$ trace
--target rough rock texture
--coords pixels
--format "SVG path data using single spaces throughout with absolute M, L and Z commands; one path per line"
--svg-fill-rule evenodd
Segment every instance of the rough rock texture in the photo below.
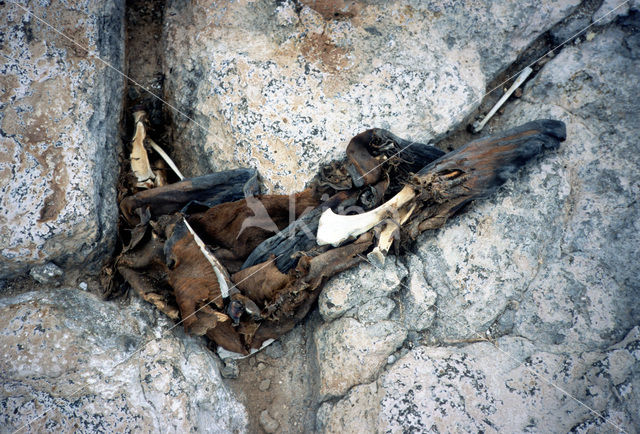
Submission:
M 177 156 L 188 175 L 248 165 L 257 168 L 271 191 L 294 192 L 315 175 L 320 164 L 341 156 L 350 137 L 370 127 L 388 128 L 400 136 L 424 142 L 451 129 L 479 104 L 488 82 L 515 59 L 520 51 L 579 4 L 579 0 L 549 0 L 542 7 L 538 1 L 441 1 L 422 3 L 407 1 L 374 2 L 354 1 L 243 1 L 224 4 L 208 0 L 186 3 L 178 0 L 168 2 L 164 36 L 167 99 L 184 114 L 174 113 Z
M 565 355 L 536 351 L 535 345 L 522 338 L 504 337 L 497 342 L 498 348 L 489 343 L 478 343 L 462 348 L 437 348 L 419 347 L 407 354 L 375 382 L 353 388 L 345 398 L 335 404 L 325 403 L 318 413 L 318 428 L 325 432 L 481 432 L 570 432 L 612 432 L 620 429 L 634 433 L 640 419 L 637 410 L 640 367 L 640 330 L 636 327 L 619 343 L 602 351 L 590 351 L 579 354 Z M 533 372 L 545 373 L 543 378 Z M 598 414 L 608 418 L 606 423 Z M 563 391 L 576 398 L 569 397 Z
M 0 53 L 0 196 L 0 278 L 14 277 L 34 265 L 54 261 L 59 265 L 93 265 L 102 260 L 113 244 L 117 217 L 115 182 L 118 171 L 116 152 L 119 146 L 118 127 L 120 116 L 123 78 L 82 49 L 59 35 L 11 2 L 6 2 L 0 9 Z M 121 70 L 123 63 L 123 1 L 96 2 L 67 4 L 55 0 L 49 3 L 28 2 L 28 6 L 37 15 L 108 63 Z
M 380 300 L 385 298 L 390 301 L 388 297 L 400 288 L 401 281 L 407 274 L 406 268 L 400 263 L 395 261 L 395 257 L 389 256 L 385 262 L 384 268 L 378 268 L 364 261 L 354 268 L 331 278 L 325 285 L 318 301 L 320 313 L 325 321 L 332 321 L 348 312 L 353 316 L 357 314 L 366 315 L 365 311 L 370 311 L 368 303 L 374 303 L 379 300 L 381 305 L 389 302 Z
M 532 119 L 549 117 L 563 120 L 567 125 L 567 140 L 555 154 L 543 156 L 491 198 L 477 202 L 439 231 L 425 234 L 418 240 L 416 252 L 406 258 L 410 278 L 402 283 L 398 310 L 408 318 L 411 311 L 432 303 L 436 315 L 426 321 L 424 332 L 415 349 L 406 344 L 397 354 L 402 357 L 371 383 L 353 386 L 341 400 L 324 402 L 318 412 L 317 430 L 325 432 L 477 431 L 518 432 L 589 432 L 638 431 L 640 355 L 639 309 L 640 241 L 640 161 L 637 128 L 640 117 L 640 42 L 632 11 L 578 45 L 567 47 L 549 62 L 525 88 L 522 99 L 510 106 L 492 128 L 505 129 Z M 470 343 L 488 333 L 498 337 L 495 346 L 488 342 Z M 426 347 L 429 343 L 458 343 L 462 346 Z M 391 319 L 403 317 L 393 312 Z
M 261 427 L 264 430 L 272 429 L 277 425 L 276 432 L 287 433 L 314 432 L 316 419 L 318 375 L 312 336 L 315 329 L 320 321 L 319 315 L 315 313 L 302 324 L 280 338 L 262 351 L 247 359 L 239 360 L 240 375 L 229 384 L 235 395 L 246 407 L 249 414 L 248 432 L 260 432 Z
M 544 157 L 493 198 L 476 204 L 465 214 L 437 233 L 423 235 L 417 255 L 423 263 L 427 282 L 438 294 L 438 318 L 431 334 L 437 338 L 467 338 L 485 330 L 506 311 L 515 310 L 512 321 L 496 324 L 499 333 L 515 333 L 545 345 L 558 346 L 571 350 L 606 347 L 617 341 L 640 320 L 640 309 L 635 301 L 640 295 L 640 263 L 628 259 L 640 257 L 640 208 L 637 199 L 640 189 L 640 161 L 636 129 L 640 111 L 637 101 L 639 61 L 638 33 L 625 34 L 621 29 L 613 28 L 602 32 L 580 46 L 567 48 L 551 61 L 524 92 L 524 97 L 507 112 L 499 128 L 506 128 L 534 118 L 551 117 L 567 122 L 567 140 L 556 154 Z
M 222 383 L 214 355 L 204 347 L 201 341 L 183 334 L 179 328 L 166 332 L 172 325 L 165 317 L 147 304 L 135 300 L 129 305 L 102 302 L 95 296 L 79 290 L 61 289 L 30 292 L 0 300 L 0 426 L 11 431 L 21 427 L 48 410 L 48 414 L 29 425 L 32 432 L 48 431 L 69 432 L 79 428 L 84 431 L 166 431 L 187 432 L 195 428 L 204 432 L 243 431 L 246 424 L 246 412 Z
M 395 321 L 382 321 L 366 326 L 351 318 L 341 318 L 329 324 L 324 325 L 317 329 L 314 335 L 320 376 L 320 386 L 319 393 L 323 397 L 343 396 L 352 386 L 372 381 L 380 369 L 387 363 L 387 359 L 404 341 L 406 337 L 406 331 Z

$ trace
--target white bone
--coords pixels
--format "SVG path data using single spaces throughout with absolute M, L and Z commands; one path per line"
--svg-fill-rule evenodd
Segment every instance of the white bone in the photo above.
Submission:
M 530 67 L 526 67 L 519 75 L 517 79 L 502 97 L 494 106 L 489 113 L 485 116 L 483 120 L 479 122 L 475 122 L 472 127 L 474 133 L 480 132 L 486 124 L 506 101 L 511 95 L 526 79 L 533 71 Z
M 400 208 L 415 197 L 416 193 L 413 188 L 407 185 L 391 199 L 377 208 L 368 212 L 361 214 L 348 216 L 335 214 L 330 208 L 324 211 L 319 220 L 317 235 L 316 237 L 318 245 L 323 245 L 330 244 L 336 247 L 351 237 L 355 237 L 366 232 L 388 217 L 396 217 Z
M 385 225 L 380 234 L 378 245 L 367 255 L 368 259 L 380 267 L 384 265 L 385 260 L 385 256 L 388 252 L 399 230 L 399 227 L 406 222 L 416 208 L 416 204 L 414 202 L 409 209 L 399 211 L 400 216 L 398 221 L 388 221 L 383 225 Z
M 134 112 L 135 132 L 132 142 L 132 150 L 130 156 L 130 162 L 132 170 L 136 176 L 137 182 L 136 186 L 142 188 L 152 188 L 154 185 L 153 181 L 155 177 L 150 165 L 147 153 L 144 147 L 144 141 L 146 137 L 146 132 L 144 126 L 143 120 L 145 113 L 141 111 Z
M 151 138 L 147 138 L 147 140 L 150 145 L 160 156 L 168 165 L 174 172 L 178 176 L 181 181 L 184 177 L 175 164 L 162 148 L 154 142 Z

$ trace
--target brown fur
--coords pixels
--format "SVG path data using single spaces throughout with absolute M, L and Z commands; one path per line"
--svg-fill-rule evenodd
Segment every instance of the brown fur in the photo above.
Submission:
M 189 217 L 189 222 L 206 243 L 230 250 L 237 258 L 245 258 L 263 241 L 289 225 L 291 216 L 296 220 L 305 210 L 316 207 L 319 203 L 312 189 L 307 189 L 291 197 L 287 195 L 272 195 L 256 196 L 255 198 L 220 204 L 202 213 L 198 213 Z M 257 215 L 254 211 L 258 207 L 265 207 L 258 209 L 266 211 L 266 215 Z M 295 206 L 290 217 L 290 205 L 292 201 Z
M 197 319 L 192 315 L 198 307 L 210 302 L 220 309 L 224 306 L 216 274 L 198 246 L 190 233 L 186 233 L 181 239 L 176 241 L 171 250 L 171 255 L 175 261 L 174 265 L 168 272 L 168 281 L 175 291 L 176 300 L 180 308 L 186 331 Z
M 268 261 L 249 267 L 234 274 L 231 278 L 235 285 L 243 294 L 251 299 L 260 306 L 263 307 L 267 301 L 273 299 L 276 293 L 286 285 L 291 279 L 288 275 L 281 273 L 276 266 L 273 256 Z

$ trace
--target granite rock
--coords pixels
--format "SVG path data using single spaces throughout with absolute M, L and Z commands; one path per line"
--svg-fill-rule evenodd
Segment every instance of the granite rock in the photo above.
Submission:
M 437 294 L 428 284 L 425 278 L 425 266 L 415 255 L 408 255 L 406 261 L 409 272 L 409 276 L 405 285 L 402 298 L 402 310 L 404 317 L 404 324 L 407 329 L 413 331 L 422 332 L 429 328 L 435 319 Z
M 319 165 L 342 156 L 349 139 L 366 128 L 381 127 L 405 138 L 425 142 L 452 129 L 477 107 L 489 82 L 541 34 L 570 13 L 579 4 L 579 0 L 548 0 L 542 8 L 539 1 L 439 1 L 423 3 L 403 0 L 385 2 L 269 1 L 232 2 L 223 7 L 211 0 L 191 2 L 168 1 L 163 39 L 167 100 L 182 113 L 174 112 L 177 159 L 188 176 L 247 165 L 258 168 L 270 192 L 294 192 L 316 175 Z
M 319 311 L 325 321 L 333 320 L 347 313 L 351 316 L 357 315 L 356 306 L 364 314 L 364 305 L 373 300 L 386 298 L 401 288 L 402 280 L 407 274 L 406 268 L 398 261 L 390 255 L 385 262 L 384 268 L 379 268 L 368 262 L 363 262 L 351 269 L 337 275 L 328 280 L 319 297 Z
M 33 421 L 29 427 L 32 432 L 46 431 L 67 432 L 76 430 L 78 426 L 90 431 L 174 431 L 185 432 L 195 428 L 205 432 L 244 431 L 247 417 L 244 409 L 222 382 L 215 357 L 200 340 L 186 335 L 178 328 L 168 331 L 173 325 L 148 304 L 137 300 L 119 305 L 102 301 L 92 294 L 74 288 L 31 292 L 0 299 L 0 369 L 3 379 L 0 389 L 0 426 L 11 431 L 19 428 L 46 412 L 45 417 Z
M 505 129 L 532 119 L 549 117 L 563 120 L 567 125 L 567 140 L 554 155 L 544 155 L 491 198 L 477 203 L 437 233 L 421 236 L 417 255 L 425 265 L 427 283 L 438 294 L 436 323 L 430 333 L 437 339 L 471 338 L 485 331 L 504 314 L 511 316 L 515 333 L 547 346 L 570 351 L 603 348 L 617 341 L 640 320 L 640 310 L 635 302 L 640 294 L 640 263 L 628 259 L 640 256 L 640 206 L 636 200 L 640 191 L 640 159 L 638 155 L 637 121 L 640 117 L 640 106 L 637 101 L 639 64 L 637 33 L 612 26 L 579 46 L 568 47 L 547 64 L 525 89 L 523 98 L 509 107 L 495 129 Z
M 350 388 L 356 385 L 372 381 L 387 361 L 388 356 L 394 352 L 405 340 L 407 333 L 396 321 L 382 321 L 366 326 L 352 318 L 344 317 L 319 327 L 314 334 L 320 383 L 319 390 L 320 396 L 326 398 L 344 395 Z
M 51 261 L 62 267 L 83 266 L 94 272 L 114 246 L 117 215 L 115 184 L 118 171 L 117 151 L 120 141 L 118 133 L 124 80 L 121 76 L 81 48 L 57 34 L 13 2 L 6 2 L 0 10 L 1 29 L 0 94 L 0 218 L 0 278 L 11 278 L 28 271 L 31 267 Z M 26 5 L 34 13 L 115 68 L 122 71 L 124 48 L 124 1 L 96 2 L 31 2 Z
M 56 286 L 60 284 L 62 279 L 64 275 L 64 271 L 59 267 L 53 263 L 49 262 L 42 265 L 31 267 L 29 274 L 36 282 L 43 284 L 52 284 Z
M 470 432 L 524 432 L 528 430 L 543 432 L 597 432 L 623 430 L 634 433 L 637 425 L 638 374 L 640 370 L 640 334 L 637 326 L 620 342 L 605 350 L 568 355 L 536 351 L 533 344 L 522 338 L 506 337 L 499 340 L 496 347 L 489 343 L 479 343 L 460 348 L 440 348 L 418 347 L 407 354 L 375 382 L 353 388 L 346 396 L 336 403 L 324 403 L 318 414 L 318 426 L 322 432 L 401 432 L 405 431 Z
M 436 320 L 423 332 L 423 342 L 459 343 L 455 346 L 431 347 L 420 345 L 405 352 L 374 381 L 353 387 L 340 400 L 323 402 L 317 415 L 317 427 L 321 432 L 478 431 L 519 432 L 530 430 L 544 432 L 636 432 L 638 424 L 640 340 L 638 303 L 640 264 L 631 258 L 640 257 L 640 208 L 637 199 L 640 189 L 640 162 L 636 130 L 640 116 L 638 76 L 640 69 L 636 31 L 623 23 L 599 29 L 593 38 L 561 50 L 524 89 L 523 97 L 509 106 L 491 128 L 502 130 L 536 118 L 557 118 L 567 123 L 567 139 L 556 153 L 541 157 L 491 198 L 475 203 L 440 230 L 425 234 L 417 241 L 417 249 L 406 261 L 410 276 L 405 286 L 411 287 L 413 278 L 435 294 Z M 404 310 L 412 304 L 409 291 L 402 293 Z M 494 344 L 486 340 L 487 332 L 498 337 Z
M 631 10 L 640 10 L 640 1 L 636 0 L 631 0 L 627 2 L 620 2 L 613 0 L 604 0 L 598 10 L 593 14 L 592 21 L 600 26 L 608 24 L 612 22 L 619 17 L 628 15 Z

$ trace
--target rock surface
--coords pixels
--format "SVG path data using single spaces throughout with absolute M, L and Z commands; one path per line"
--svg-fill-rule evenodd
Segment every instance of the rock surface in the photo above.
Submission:
M 525 432 L 529 430 L 537 432 L 613 432 L 619 430 L 634 432 L 639 420 L 637 409 L 640 366 L 640 330 L 636 327 L 619 343 L 605 350 L 566 355 L 535 351 L 535 345 L 522 338 L 504 337 L 497 342 L 497 347 L 489 343 L 479 343 L 460 348 L 438 348 L 418 347 L 401 359 L 375 382 L 353 388 L 347 396 L 335 404 L 325 403 L 318 413 L 318 428 L 325 432 L 451 432 Z M 533 373 L 544 373 L 543 377 Z
M 317 329 L 314 335 L 320 376 L 320 385 L 319 392 L 322 397 L 332 397 L 344 395 L 352 386 L 372 381 L 378 372 L 387 362 L 388 356 L 396 350 L 404 341 L 406 337 L 406 331 L 395 321 L 380 321 L 374 324 L 366 326 L 351 318 L 341 318 L 329 324 L 324 325 Z
M 319 299 L 319 312 L 262 352 L 232 365 L 235 379 L 223 383 L 219 373 L 223 362 L 179 330 L 161 334 L 172 326 L 148 304 L 107 304 L 80 290 L 45 290 L 0 299 L 0 425 L 17 428 L 50 407 L 48 417 L 33 423 L 32 430 L 72 430 L 79 424 L 90 430 L 258 431 L 268 432 L 402 432 L 403 431 L 607 432 L 620 428 L 634 433 L 640 424 L 639 4 L 633 0 L 556 54 L 524 89 L 523 98 L 509 106 L 486 129 L 497 131 L 541 117 L 553 117 L 567 122 L 568 139 L 558 150 L 535 161 L 491 198 L 473 204 L 441 230 L 423 235 L 408 255 L 388 257 L 383 270 L 363 264 L 330 280 Z M 237 1 L 222 7 L 210 0 L 168 2 L 163 43 L 169 100 L 196 122 L 188 122 L 175 113 L 178 159 L 189 175 L 248 165 L 259 168 L 271 191 L 294 191 L 314 175 L 319 164 L 340 155 L 350 136 L 372 125 L 424 142 L 453 128 L 476 107 L 487 85 L 542 32 L 574 10 L 579 1 L 415 2 Z M 104 110 L 91 132 L 86 125 L 106 103 L 74 107 L 73 124 L 64 117 L 55 130 L 61 146 L 83 157 L 71 163 L 44 147 L 40 155 L 37 145 L 21 142 L 25 173 L 49 183 L 62 160 L 72 181 L 67 188 L 65 221 L 49 220 L 43 255 L 31 258 L 1 223 L 2 255 L 15 255 L 0 264 L 0 278 L 50 261 L 62 266 L 97 256 L 113 226 L 108 220 L 109 176 L 94 178 L 108 147 L 96 145 L 118 125 L 108 119 L 117 109 Z M 118 81 L 101 82 L 100 67 L 73 48 L 33 38 L 44 31 L 5 4 L 0 17 L 17 26 L 2 51 L 23 47 L 29 55 L 24 85 L 0 75 L 3 152 L 25 138 L 4 127 L 32 113 L 13 109 L 33 102 L 69 78 L 61 72 L 70 65 L 89 69 L 61 89 L 61 105 L 69 91 L 82 102 L 86 95 L 112 95 Z M 612 2 L 592 3 L 549 35 L 560 40 L 605 15 Z M 42 202 L 23 216 L 37 220 L 50 192 L 30 179 L 1 184 L 2 192 L 24 191 Z M 77 194 L 93 199 L 68 221 Z M 95 22 L 88 19 L 88 44 L 97 44 Z M 46 163 L 52 174 L 48 179 L 31 168 Z M 68 254 L 78 233 L 84 234 L 78 253 Z M 89 143 L 89 152 L 74 148 L 77 136 Z M 56 64 L 47 53 L 63 56 Z
M 422 3 L 402 0 L 386 2 L 342 1 L 248 1 L 228 3 L 223 7 L 211 0 L 189 3 L 168 1 L 164 32 L 166 89 L 168 101 L 183 113 L 175 113 L 177 158 L 189 175 L 248 165 L 258 169 L 271 192 L 297 191 L 315 175 L 321 163 L 342 157 L 348 139 L 371 126 L 385 128 L 402 137 L 425 142 L 457 125 L 479 104 L 488 82 L 544 31 L 573 11 L 579 0 L 548 0 L 542 8 L 538 1 L 441 1 Z
M 396 261 L 390 256 L 385 262 L 384 268 L 378 268 L 366 262 L 361 263 L 352 269 L 333 277 L 327 281 L 319 298 L 319 311 L 325 321 L 331 321 L 347 313 L 351 316 L 358 314 L 364 315 L 368 303 L 375 303 L 380 300 L 380 304 L 389 303 L 381 300 L 388 297 L 399 289 L 403 278 L 407 275 L 406 269 L 401 263 Z
M 0 426 L 11 431 L 20 428 L 47 411 L 45 416 L 30 424 L 31 432 L 49 431 L 64 432 L 74 431 L 79 427 L 85 431 L 166 431 L 187 432 L 195 428 L 206 432 L 241 432 L 246 425 L 246 412 L 224 385 L 218 372 L 217 359 L 199 340 L 185 335 L 177 328 L 168 332 L 173 324 L 146 303 L 134 300 L 128 305 L 103 302 L 95 296 L 79 290 L 62 289 L 31 292 L 0 299 L 0 370 L 3 374 L 0 389 Z
M 123 86 L 123 78 L 81 48 L 60 36 L 12 2 L 6 2 L 0 9 L 0 34 L 2 59 L 0 63 L 0 186 L 0 279 L 14 277 L 25 272 L 32 266 L 51 261 L 64 266 L 96 266 L 109 253 L 114 243 L 117 215 L 115 183 L 118 172 L 117 151 L 120 141 L 118 134 Z M 124 49 L 123 28 L 124 1 L 114 1 L 82 4 L 77 1 L 70 5 L 57 1 L 47 5 L 31 2 L 27 5 L 34 13 L 117 69 L 122 70 Z
M 352 387 L 341 400 L 324 402 L 318 412 L 317 430 L 324 432 L 397 432 L 405 430 L 521 432 L 526 431 L 557 432 L 636 431 L 638 424 L 640 350 L 639 332 L 640 262 L 629 258 L 640 258 L 640 162 L 638 141 L 640 53 L 637 29 L 619 19 L 619 24 L 597 29 L 593 37 L 576 46 L 567 47 L 550 61 L 526 87 L 521 100 L 512 104 L 492 127 L 499 131 L 537 118 L 551 117 L 567 122 L 567 140 L 555 154 L 543 156 L 491 198 L 477 202 L 439 231 L 425 234 L 418 240 L 416 251 L 406 259 L 410 277 L 401 284 L 399 310 L 405 314 L 426 305 L 418 294 L 428 294 L 436 309 L 433 325 L 427 323 L 416 348 L 407 345 L 398 352 L 402 357 L 372 382 Z M 487 335 L 499 337 L 495 346 L 488 342 L 471 343 Z M 419 342 L 449 344 L 457 341 L 461 346 L 427 347 Z
M 535 118 L 552 117 L 566 121 L 568 138 L 555 155 L 544 156 L 491 199 L 477 203 L 466 213 L 435 234 L 425 234 L 420 240 L 417 255 L 424 265 L 427 282 L 438 295 L 438 319 L 430 334 L 439 339 L 469 338 L 488 329 L 504 313 L 515 309 L 512 321 L 497 325 L 495 331 L 524 336 L 540 344 L 573 351 L 606 347 L 617 341 L 640 320 L 640 310 L 634 301 L 640 294 L 640 263 L 628 259 L 640 256 L 640 208 L 637 199 L 640 189 L 640 165 L 636 129 L 640 108 L 634 96 L 640 89 L 637 83 L 639 61 L 638 34 L 614 28 L 602 32 L 580 46 L 567 48 L 548 64 L 525 90 L 523 98 L 507 111 L 498 128 L 507 128 Z

